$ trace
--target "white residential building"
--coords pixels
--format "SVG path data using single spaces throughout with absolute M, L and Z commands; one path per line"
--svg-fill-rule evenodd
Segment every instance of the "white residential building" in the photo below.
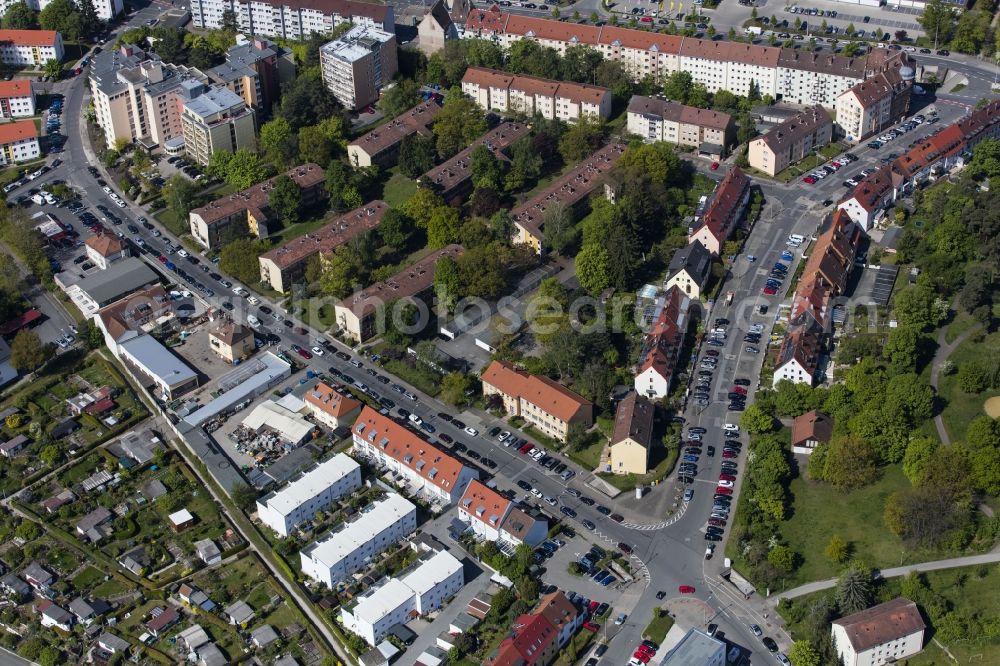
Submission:
M 394 33 L 369 26 L 356 26 L 337 39 L 321 46 L 319 54 L 322 78 L 326 86 L 337 100 L 348 109 L 359 109 L 375 102 L 378 98 L 382 87 L 391 82 L 398 69 L 397 46 Z
M 29 117 L 35 115 L 36 111 L 35 97 L 31 83 L 28 79 L 16 79 L 8 81 L 0 81 L 0 118 L 10 118 Z
M 207 166 L 212 155 L 216 152 L 232 153 L 242 149 L 256 150 L 256 119 L 254 110 L 241 97 L 224 86 L 220 85 L 208 89 L 196 97 L 184 103 L 181 116 L 183 137 L 183 145 L 178 141 L 167 144 L 167 153 L 179 153 L 181 148 L 194 161 Z
M 192 20 L 195 27 L 206 29 L 218 29 L 223 27 L 224 16 L 227 11 L 233 12 L 240 32 L 254 35 L 280 37 L 291 40 L 303 40 L 314 32 L 329 33 L 338 25 L 348 22 L 354 25 L 366 25 L 393 32 L 395 27 L 392 4 L 369 3 L 353 0 L 241 0 L 192 0 L 191 5 Z
M 37 129 L 32 119 L 0 124 L 0 164 L 9 165 L 33 159 L 39 157 L 41 153 Z
M 796 383 L 813 384 L 818 366 L 822 340 L 822 332 L 813 327 L 807 327 L 803 326 L 794 330 L 786 335 L 779 350 L 776 366 L 773 377 L 773 386 L 777 386 L 780 381 L 786 380 Z
M 366 406 L 352 428 L 353 451 L 386 467 L 391 473 L 401 475 L 410 488 L 420 491 L 429 499 L 442 505 L 446 505 L 456 502 L 461 498 L 470 482 L 478 476 L 475 470 L 464 465 L 458 460 L 392 419 Z
M 634 388 L 637 393 L 650 399 L 659 399 L 668 396 L 674 373 L 677 369 L 678 356 L 689 324 L 688 313 L 690 299 L 679 287 L 671 287 L 665 296 L 663 302 L 650 330 L 643 339 L 643 346 L 634 378 Z
M 344 453 L 340 453 L 299 476 L 283 488 L 267 495 L 257 501 L 257 513 L 261 521 L 281 536 L 286 537 L 298 525 L 314 516 L 316 512 L 327 508 L 338 499 L 361 487 L 360 465 Z
M 15 30 L 6 29 L 0 31 L 0 63 L 7 65 L 40 67 L 50 60 L 62 61 L 64 57 L 64 50 L 62 38 L 60 32 L 45 30 Z
M 848 141 L 859 142 L 872 135 L 889 128 L 905 116 L 909 108 L 914 72 L 913 68 L 907 66 L 881 73 L 857 84 L 839 96 L 836 102 L 836 123 Z
M 360 568 L 373 557 L 384 551 L 411 533 L 416 529 L 416 506 L 398 494 L 390 493 L 387 498 L 375 503 L 360 513 L 354 521 L 342 525 L 332 532 L 300 552 L 302 572 L 315 582 L 324 584 L 332 589 L 336 583 Z
M 898 598 L 832 622 L 831 631 L 835 650 L 842 666 L 880 666 L 905 660 L 921 651 L 926 627 L 916 603 L 904 598 Z
M 482 539 L 493 541 L 500 539 L 501 534 L 500 529 L 505 519 L 513 506 L 513 502 L 483 484 L 477 480 L 473 480 L 468 486 L 458 505 L 458 516 L 461 521 L 468 523 L 475 534 Z
M 346 628 L 362 637 L 373 646 L 383 639 L 392 627 L 399 623 L 405 623 L 414 615 L 424 615 L 441 607 L 446 600 L 456 594 L 464 586 L 463 564 L 447 551 L 441 551 L 419 562 L 411 571 L 397 578 L 393 578 L 366 596 L 361 598 L 355 606 L 341 611 L 341 620 Z
M 98 18 L 104 21 L 110 21 L 123 11 L 123 0 L 92 0 L 93 7 Z M 0 3 L 0 10 L 5 11 L 18 2 L 22 2 L 30 9 L 36 11 L 44 10 L 51 2 L 51 0 L 3 0 Z M 80 2 L 74 2 L 78 7 Z
M 469 67 L 461 82 L 463 93 L 474 99 L 483 110 L 520 113 L 531 116 L 536 114 L 548 119 L 558 119 L 568 122 L 574 122 L 582 117 L 596 117 L 607 119 L 611 115 L 612 95 L 609 89 L 592 85 L 550 80 L 531 76 L 515 75 L 483 67 Z

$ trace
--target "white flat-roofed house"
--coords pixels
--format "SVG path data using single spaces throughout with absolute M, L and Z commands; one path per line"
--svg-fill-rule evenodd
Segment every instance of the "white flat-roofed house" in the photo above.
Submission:
M 904 660 L 922 651 L 926 626 L 915 603 L 905 598 L 898 598 L 834 621 L 830 627 L 835 650 L 842 666 L 879 666 Z
M 366 406 L 352 428 L 353 450 L 358 454 L 384 465 L 393 473 L 402 475 L 410 487 L 419 491 L 435 502 L 445 505 L 455 503 L 461 498 L 470 482 L 477 477 L 476 471 L 464 465 L 458 460 L 392 419 Z
M 476 535 L 486 540 L 495 541 L 500 538 L 500 527 L 513 506 L 512 502 L 495 491 L 489 488 L 477 480 L 472 480 L 458 504 L 458 513 L 459 519 L 468 524 Z
M 441 607 L 446 600 L 458 593 L 464 585 L 463 564 L 447 551 L 442 551 L 418 562 L 409 572 L 397 578 L 393 578 L 363 598 L 352 608 L 341 610 L 341 619 L 345 626 L 374 646 L 387 635 L 393 626 L 407 621 L 418 615 L 424 615 Z
M 300 552 L 303 573 L 316 582 L 325 584 L 332 589 L 336 583 L 360 568 L 368 561 L 404 538 L 416 529 L 416 506 L 398 494 L 390 493 L 386 499 L 377 502 L 363 510 L 354 521 L 343 525 Z
M 257 514 L 262 522 L 283 537 L 287 537 L 296 526 L 313 517 L 316 512 L 327 508 L 338 499 L 361 487 L 361 473 L 359 464 L 345 454 L 341 453 L 318 465 L 290 482 L 287 486 L 264 497 L 257 501 Z

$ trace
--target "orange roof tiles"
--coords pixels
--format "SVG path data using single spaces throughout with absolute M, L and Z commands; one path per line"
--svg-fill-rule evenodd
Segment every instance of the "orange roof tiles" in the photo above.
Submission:
M 553 416 L 564 422 L 569 422 L 583 409 L 590 409 L 592 404 L 586 399 L 545 376 L 528 373 L 517 369 L 506 361 L 494 360 L 483 373 L 482 382 L 495 388 L 505 394 L 525 401 L 533 405 L 545 413 Z
M 815 440 L 821 443 L 830 441 L 833 431 L 833 422 L 831 417 L 824 413 L 817 410 L 813 410 L 794 418 L 791 437 L 791 446 L 796 446 L 811 440 Z
M 305 395 L 305 402 L 336 418 L 344 416 L 362 406 L 361 402 L 351 397 L 338 392 L 328 385 L 322 382 L 317 382 L 312 389 L 308 390 Z
M 750 186 L 750 178 L 738 167 L 734 166 L 726 175 L 716 189 L 701 218 L 699 225 L 691 235 L 695 234 L 703 227 L 707 227 L 714 237 L 721 242 L 728 238 L 736 221 L 741 213 L 741 208 L 745 200 L 745 195 Z
M 54 46 L 58 38 L 58 32 L 47 30 L 22 30 L 4 29 L 0 31 L 0 43 L 11 43 L 18 46 Z
M 0 145 L 5 145 L 33 138 L 37 138 L 38 134 L 35 124 L 31 119 L 7 123 L 0 123 Z
M 32 89 L 30 81 L 26 79 L 15 79 L 8 81 L 0 81 L 0 97 L 4 98 L 21 97 L 27 97 L 32 95 Z
M 658 318 L 644 340 L 644 348 L 641 354 L 637 375 L 651 368 L 669 381 L 675 368 L 677 357 L 687 327 L 686 316 L 689 299 L 675 286 L 668 290 L 665 302 Z
M 389 207 L 384 201 L 375 200 L 359 208 L 339 216 L 317 230 L 296 238 L 281 246 L 272 249 L 262 254 L 259 258 L 271 261 L 281 269 L 296 264 L 316 254 L 326 255 L 355 237 L 378 226 Z
M 461 462 L 390 418 L 380 414 L 366 405 L 353 426 L 356 433 L 367 440 L 386 455 L 396 460 L 408 468 L 413 470 L 430 484 L 438 487 L 450 494 L 456 486 L 464 466 Z
M 124 249 L 123 243 L 115 236 L 108 234 L 101 234 L 89 236 L 84 241 L 86 245 L 94 250 L 101 256 L 106 258 L 121 253 Z
M 489 488 L 477 480 L 472 480 L 469 484 L 458 505 L 460 511 L 494 529 L 499 529 L 511 506 L 512 502 L 495 491 Z
M 454 259 L 464 254 L 464 248 L 456 243 L 435 251 L 390 278 L 373 284 L 361 291 L 344 299 L 340 305 L 349 309 L 360 317 L 374 311 L 378 302 L 387 302 L 393 299 L 412 297 L 425 291 L 433 284 L 435 263 L 446 256 Z

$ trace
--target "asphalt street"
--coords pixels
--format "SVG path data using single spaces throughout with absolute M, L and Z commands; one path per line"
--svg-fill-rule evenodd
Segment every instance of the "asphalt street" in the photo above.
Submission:
M 621 542 L 630 546 L 638 579 L 622 596 L 631 606 L 618 609 L 630 615 L 624 626 L 610 632 L 615 636 L 602 663 L 626 664 L 657 601 L 654 594 L 661 589 L 669 599 L 678 596 L 678 585 L 695 586 L 695 596 L 717 611 L 714 619 L 727 638 L 757 654 L 764 649 L 747 628 L 748 623 L 761 624 L 767 634 L 772 626 L 754 599 L 746 600 L 717 575 L 722 567 L 722 543 L 715 558 L 705 561 L 704 528 L 712 503 L 712 474 L 718 474 L 720 457 L 702 459 L 692 502 L 668 521 L 662 516 L 632 517 L 619 524 L 595 510 L 602 503 L 614 511 L 615 503 L 589 486 L 590 472 L 562 459 L 577 474 L 567 482 L 486 435 L 492 426 L 512 430 L 509 425 L 476 410 L 453 415 L 481 433 L 473 438 L 437 414 L 453 412 L 441 402 L 427 396 L 364 359 L 360 369 L 330 353 L 307 360 L 309 368 L 322 373 L 333 367 L 352 381 L 364 383 L 434 426 L 437 441 L 443 433 L 497 464 L 496 469 L 483 471 L 495 475 L 499 488 L 526 495 L 515 483 L 522 479 L 559 504 L 577 512 L 577 518 L 566 520 L 583 534 L 582 519 L 595 523 L 594 537 L 610 548 Z M 712 384 L 713 394 L 723 394 L 703 409 L 691 407 L 685 414 L 688 424 L 706 427 L 705 443 L 721 448 L 723 423 L 737 423 L 739 414 L 728 412 L 724 396 L 734 377 L 756 378 L 763 355 L 746 354 L 741 333 L 754 323 L 771 324 L 785 290 L 770 298 L 760 294 L 770 265 L 778 260 L 788 234 L 814 235 L 829 209 L 818 203 L 827 198 L 836 200 L 846 192 L 840 181 L 893 152 L 902 153 L 913 135 L 931 131 L 926 125 L 876 152 L 862 146 L 854 151 L 861 160 L 836 175 L 809 186 L 798 181 L 788 186 L 763 184 L 768 204 L 723 290 L 735 292 L 732 305 L 717 304 L 705 317 L 726 317 L 733 323 Z M 85 167 L 97 164 L 96 156 L 87 145 L 81 110 L 86 106 L 85 75 L 58 84 L 57 91 L 65 94 L 64 131 L 68 136 L 63 165 L 50 172 L 42 182 L 62 178 L 82 193 L 90 211 L 100 202 L 124 219 L 121 227 L 108 226 L 137 244 L 137 240 L 164 255 L 166 240 L 181 248 L 179 241 L 153 221 L 159 236 L 136 223 L 143 212 L 132 206 L 118 211 Z M 191 289 L 208 304 L 233 303 L 237 319 L 255 311 L 286 350 L 293 344 L 309 348 L 318 334 L 293 317 L 288 317 L 292 326 L 285 326 L 233 294 L 213 273 L 226 278 L 201 256 L 185 262 L 174 255 L 171 260 L 203 284 L 203 290 Z M 938 128 L 965 113 L 964 102 L 935 104 L 942 118 Z M 377 381 L 370 370 L 418 397 L 410 401 Z M 967 68 L 988 89 L 989 70 L 949 61 L 949 66 Z M 84 238 L 89 233 L 75 217 L 57 208 L 59 220 L 73 224 Z M 135 26 L 159 12 L 154 6 L 131 18 Z M 526 499 L 559 517 L 559 510 L 529 495 Z M 790 640 L 775 628 L 771 634 L 785 650 Z M 147 254 L 150 264 L 173 279 L 178 278 Z M 596 503 L 593 507 L 568 492 L 570 488 Z M 767 303 L 770 309 L 766 317 L 757 314 L 759 305 Z M 261 297 L 263 304 L 278 312 L 277 304 Z M 745 260 L 745 253 L 757 256 L 755 265 Z M 479 465 L 465 455 L 468 465 Z M 138 231 L 126 231 L 131 223 Z

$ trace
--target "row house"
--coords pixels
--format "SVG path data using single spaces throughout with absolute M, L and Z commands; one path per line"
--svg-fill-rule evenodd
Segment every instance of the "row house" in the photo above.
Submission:
M 716 188 L 697 225 L 689 232 L 688 243 L 700 242 L 713 256 L 720 256 L 724 245 L 743 218 L 750 197 L 751 181 L 742 170 L 733 166 Z
M 359 464 L 345 454 L 340 453 L 296 477 L 283 488 L 257 500 L 257 513 L 260 520 L 282 537 L 286 537 L 300 524 L 313 518 L 317 511 L 324 510 L 339 499 L 361 487 L 361 473 Z
M 0 81 L 0 118 L 7 119 L 33 116 L 36 112 L 36 104 L 35 97 L 30 80 L 26 79 L 15 79 L 7 81 Z
M 678 287 L 669 287 L 649 332 L 645 335 L 634 379 L 634 388 L 637 393 L 651 399 L 662 399 L 668 395 L 674 374 L 678 368 L 678 357 L 689 324 L 688 315 L 690 300 Z

